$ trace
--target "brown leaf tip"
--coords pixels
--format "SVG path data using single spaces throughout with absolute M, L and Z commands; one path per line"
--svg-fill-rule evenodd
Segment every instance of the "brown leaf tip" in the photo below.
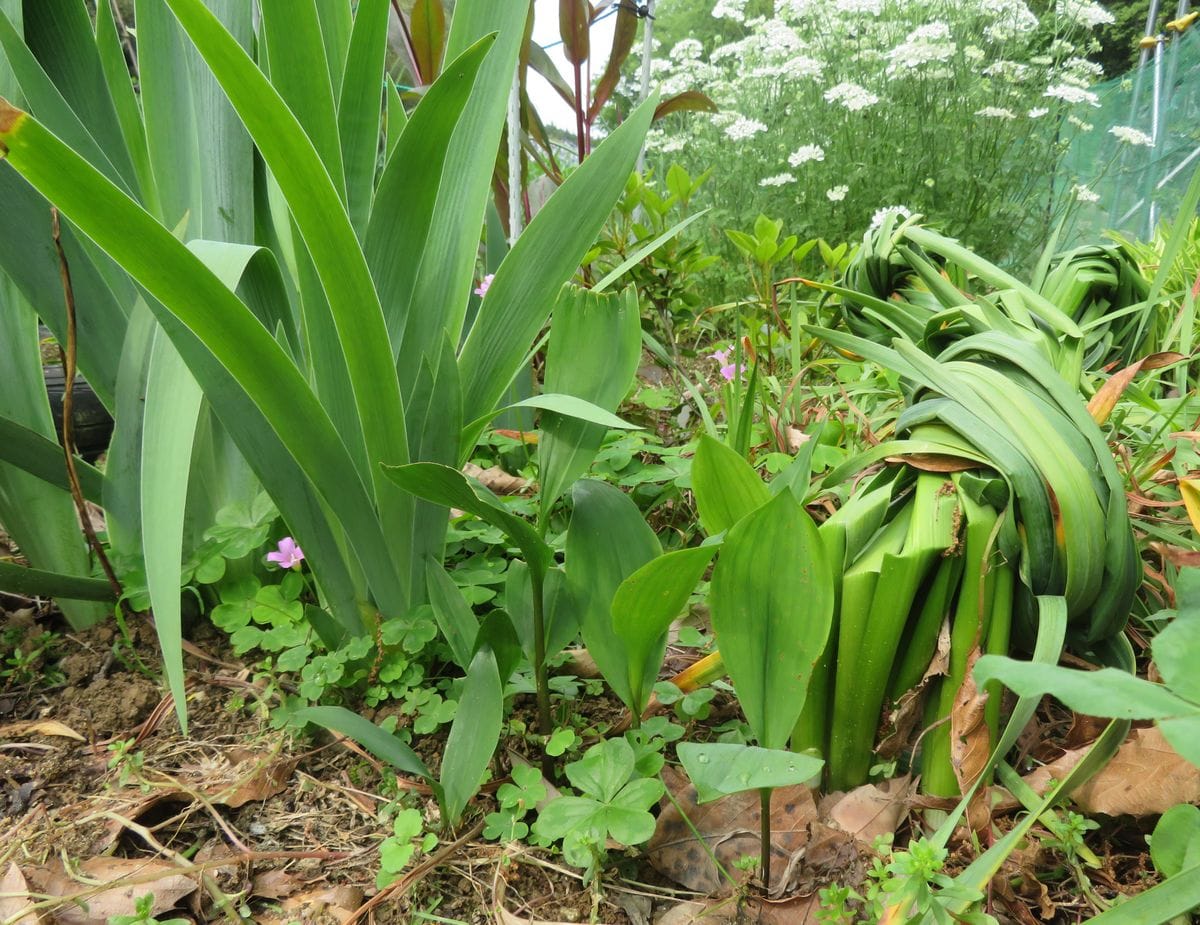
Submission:
M 5 143 L 2 136 L 11 133 L 25 113 L 11 104 L 4 98 L 0 96 L 0 156 L 8 152 L 8 147 Z

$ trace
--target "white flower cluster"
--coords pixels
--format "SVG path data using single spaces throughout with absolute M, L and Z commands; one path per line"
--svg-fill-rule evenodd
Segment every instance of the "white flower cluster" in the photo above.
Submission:
M 912 212 L 904 206 L 898 205 L 886 207 L 879 209 L 874 212 L 870 226 L 870 231 L 881 227 L 886 218 L 892 214 L 898 214 L 902 220 L 911 217 Z
M 1116 137 L 1121 142 L 1134 146 L 1145 146 L 1150 147 L 1154 145 L 1154 141 L 1151 136 L 1132 127 L 1128 126 L 1115 125 L 1109 129 L 1109 133 Z
M 738 22 L 744 22 L 745 18 L 745 8 L 747 0 L 717 0 L 712 11 L 712 16 L 717 19 L 726 18 Z
M 1102 25 L 1114 23 L 1114 17 L 1099 4 L 1088 0 L 1059 0 L 1056 4 L 1056 12 L 1059 17 L 1068 19 L 1079 25 L 1089 29 Z
M 839 202 L 845 200 L 850 188 L 846 185 L 839 185 L 826 190 L 825 196 L 832 202 Z
M 879 97 L 857 83 L 847 81 L 840 83 L 826 91 L 823 95 L 827 103 L 838 103 L 848 110 L 855 112 L 871 107 L 879 102 Z
M 1072 188 L 1072 192 L 1077 202 L 1084 203 L 1095 203 L 1100 200 L 1100 196 L 1083 184 L 1075 184 Z
M 1050 109 L 1043 107 L 1036 107 L 1029 110 L 1027 114 L 1030 119 L 1036 119 L 1040 118 L 1048 113 Z
M 805 144 L 789 155 L 788 160 L 789 165 L 793 167 L 798 167 L 811 161 L 823 161 L 825 157 L 825 151 L 820 145 L 810 144 Z
M 933 22 L 921 26 L 909 33 L 904 42 L 897 45 L 888 54 L 887 75 L 892 76 L 914 70 L 931 63 L 944 63 L 952 58 L 956 50 L 956 45 L 952 40 L 949 26 L 943 22 Z
M 1029 8 L 1023 0 L 994 0 L 981 5 L 981 10 L 993 20 L 983 30 L 984 36 L 993 43 L 1001 44 L 1029 34 L 1036 30 L 1039 24 L 1037 17 Z
M 797 55 L 788 58 L 783 64 L 774 69 L 779 76 L 790 81 L 796 81 L 808 78 L 813 79 L 819 79 L 823 73 L 823 64 L 816 59 L 802 55 Z
M 703 53 L 703 45 L 699 40 L 692 38 L 685 38 L 674 45 L 669 53 L 669 58 L 674 62 L 694 61 L 699 60 Z
M 793 174 L 784 172 L 780 174 L 763 178 L 759 182 L 759 187 L 778 187 L 795 182 L 796 178 Z
M 1011 109 L 993 106 L 986 106 L 976 111 L 975 115 L 980 117 L 1006 120 L 1014 120 L 1017 116 Z
M 1044 96 L 1058 99 L 1071 104 L 1086 103 L 1099 108 L 1099 99 L 1096 93 L 1074 85 L 1064 83 L 1049 86 L 1044 93 Z
M 743 116 L 739 116 L 725 128 L 725 134 L 732 140 L 738 141 L 747 139 L 767 130 L 767 126 L 761 122 Z
M 869 15 L 878 17 L 882 10 L 882 0 L 836 0 L 835 8 L 838 13 L 854 16 Z

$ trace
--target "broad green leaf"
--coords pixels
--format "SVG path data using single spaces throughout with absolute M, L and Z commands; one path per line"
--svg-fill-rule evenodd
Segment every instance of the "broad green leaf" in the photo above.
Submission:
M 566 774 L 571 784 L 582 793 L 599 801 L 606 803 L 612 801 L 634 773 L 635 759 L 633 749 L 624 738 L 614 737 L 603 741 L 589 748 L 582 758 L 567 765 Z
M 397 138 L 380 177 L 364 245 L 366 257 L 379 294 L 394 356 L 399 359 L 408 317 L 416 295 L 423 252 L 436 224 L 445 220 L 437 211 L 441 177 L 450 175 L 455 152 L 451 146 L 469 104 L 477 75 L 495 41 L 489 36 L 466 50 L 426 92 Z M 393 136 L 392 116 L 403 112 L 398 95 L 389 105 L 389 141 Z M 420 360 L 420 345 L 408 348 L 413 359 Z M 457 332 L 445 331 L 457 341 Z
M 811 673 L 824 648 L 829 633 L 834 607 L 833 573 L 814 523 L 790 493 L 785 491 L 730 527 L 711 579 L 710 602 L 713 627 L 726 668 L 734 684 L 745 715 L 761 746 L 768 748 L 784 748 L 803 706 Z
M 623 189 L 642 144 L 656 97 L 652 97 L 640 106 L 564 181 L 534 218 L 500 266 L 460 353 L 460 366 L 463 372 L 465 420 L 474 420 L 489 412 L 522 366 L 527 351 L 544 324 L 559 288 L 576 270 Z
M 1020 661 L 997 655 L 985 655 L 975 664 L 974 675 L 977 684 L 982 685 L 991 680 L 998 680 L 1022 697 L 1052 694 L 1070 708 L 1096 716 L 1107 716 L 1124 719 L 1155 719 L 1192 716 L 1200 712 L 1200 705 L 1193 704 L 1175 695 L 1166 688 L 1117 669 L 1107 668 L 1096 671 L 1083 671 Z
M 738 453 L 719 441 L 707 435 L 702 435 L 692 465 L 692 485 L 702 526 L 711 537 L 728 530 L 737 522 L 769 501 L 772 494 L 756 472 Z
M 689 90 L 674 95 L 663 100 L 656 107 L 654 113 L 654 121 L 676 112 L 690 111 L 707 112 L 718 112 L 719 108 L 714 101 L 701 91 Z
M 0 589 L 13 594 L 30 597 L 35 596 L 76 601 L 99 601 L 110 603 L 115 602 L 115 595 L 112 587 L 106 580 L 51 572 L 22 566 L 0 560 Z
M 458 587 L 439 562 L 428 560 L 427 565 L 427 590 L 437 623 L 458 665 L 465 669 L 471 664 L 476 640 L 479 630 L 479 621 L 471 610 Z
M 1172 718 L 1162 718 L 1157 721 L 1161 732 L 1173 749 L 1191 763 L 1200 767 L 1200 706 L 1190 715 Z
M 382 467 L 387 476 L 407 492 L 441 506 L 466 511 L 501 529 L 520 548 L 530 567 L 545 571 L 552 559 L 552 552 L 532 527 L 518 516 L 513 514 L 503 502 L 479 482 L 450 467 L 432 463 L 414 463 L 407 465 Z
M 283 192 L 325 292 L 345 361 L 358 419 L 334 421 L 349 447 L 361 440 L 365 443 L 368 470 L 361 475 L 373 487 L 382 521 L 404 522 L 410 514 L 411 502 L 395 491 L 373 464 L 382 460 L 403 464 L 408 457 L 402 400 L 380 305 L 354 230 L 339 196 L 340 168 L 332 180 L 312 141 L 266 77 L 199 0 L 166 0 L 230 99 Z M 407 562 L 407 537 L 397 537 L 389 546 L 393 562 Z M 329 145 L 338 146 L 335 121 Z M 340 167 L 340 149 L 335 156 Z
M 558 653 L 576 638 L 579 632 L 574 596 L 562 568 L 555 566 L 547 570 L 543 589 L 544 607 L 545 651 L 550 654 Z M 535 657 L 535 642 L 532 606 L 532 589 L 528 568 L 519 560 L 513 560 L 509 564 L 505 585 L 505 606 L 521 646 L 531 663 Z
M 387 0 L 368 0 L 359 3 L 355 17 L 338 108 L 338 124 L 347 190 L 347 208 L 359 239 L 364 240 L 370 214 L 379 149 L 383 96 L 382 90 L 390 6 Z
M 411 357 L 433 356 L 446 336 L 459 346 L 487 207 L 492 195 L 491 183 L 507 111 L 507 103 L 529 12 L 527 0 L 457 0 L 446 44 L 444 75 L 459 80 L 458 59 L 469 60 L 468 51 L 483 40 L 492 43 L 474 81 L 471 96 L 458 121 L 446 158 L 444 171 L 436 175 L 437 199 L 427 236 L 407 255 L 420 263 L 406 310 L 402 351 Z M 469 420 L 489 409 L 475 410 L 469 396 L 468 379 L 464 374 L 464 409 Z M 555 282 L 554 292 L 569 273 Z M 522 345 L 527 349 L 532 337 Z
M 251 430 L 236 431 L 240 422 L 258 427 L 254 420 L 259 414 L 291 456 L 288 465 L 303 470 L 317 494 L 322 493 L 332 512 L 345 527 L 382 607 L 394 613 L 406 610 L 407 590 L 401 584 L 367 492 L 331 422 L 287 354 L 246 308 L 187 248 L 34 120 L 0 102 L 0 145 L 10 163 L 110 254 L 155 297 L 154 310 L 230 430 L 239 433 L 239 446 L 255 438 Z M 217 363 L 209 364 L 197 351 L 200 343 Z
M 1153 639 L 1152 648 L 1155 663 L 1167 688 L 1172 692 L 1196 704 L 1200 704 L 1200 681 L 1196 672 L 1196 660 L 1200 653 L 1200 619 L 1176 618 Z
M 824 761 L 810 755 L 783 750 L 767 749 L 733 743 L 700 743 L 680 742 L 677 746 L 677 754 L 697 792 L 697 801 L 702 804 L 730 794 L 754 789 L 773 788 L 802 784 L 820 773 Z
M 1174 877 L 1184 870 L 1200 865 L 1200 808 L 1189 804 L 1179 804 L 1164 812 L 1155 827 L 1150 842 L 1151 857 L 1157 871 L 1164 877 Z
M 404 772 L 429 781 L 434 780 L 424 763 L 412 749 L 395 736 L 364 717 L 341 706 L 317 706 L 300 709 L 292 715 L 297 724 L 314 723 L 336 733 L 353 739 L 381 760 Z
M 1166 923 L 1195 910 L 1200 904 L 1200 864 L 1183 871 L 1088 920 L 1091 925 L 1146 925 L 1150 923 Z
M 441 783 L 445 796 L 445 810 L 450 824 L 455 826 L 468 802 L 478 791 L 499 740 L 503 723 L 503 690 L 496 657 L 490 648 L 484 647 L 476 652 L 469 665 L 454 720 L 447 739 L 443 757 Z
M 67 477 L 63 452 L 60 445 L 39 433 L 0 414 L 0 461 L 13 465 L 64 492 L 70 489 Z M 76 456 L 75 465 L 84 497 L 100 505 L 105 476 L 93 466 Z
M 691 215 L 677 223 L 667 230 L 636 250 L 616 267 L 608 273 L 592 288 L 592 292 L 602 292 L 632 268 L 679 234 L 689 225 L 707 213 L 709 209 L 704 209 Z
M 271 84 L 296 119 L 318 155 L 339 195 L 344 197 L 345 179 L 338 129 L 336 97 L 331 68 L 327 57 L 318 0 L 260 0 L 263 36 Z M 187 19 L 180 17 L 185 29 L 196 39 Z M 197 46 L 211 64 L 213 60 L 198 41 Z M 238 105 L 231 92 L 229 97 Z M 246 120 L 253 136 L 254 130 Z
M 615 410 L 632 385 L 641 353 L 640 305 L 632 286 L 620 295 L 605 296 L 568 285 L 561 291 L 552 317 L 544 380 L 546 394 L 536 397 L 540 404 L 533 405 L 534 398 L 516 404 L 520 407 L 541 407 L 543 411 L 538 452 L 540 491 L 540 521 L 546 523 L 551 507 L 593 461 L 615 416 L 606 413 Z M 605 413 L 606 422 L 587 420 L 567 406 L 567 398 L 581 399 Z M 561 406 L 557 410 L 544 403 L 552 398 Z
M 0 462 L 0 520 L 34 567 L 50 572 L 81 576 L 90 575 L 90 556 L 77 520 L 76 509 L 70 494 L 19 468 Z M 37 316 L 8 279 L 0 277 L 0 362 L 0 414 L 49 442 L 56 437 L 44 382 L 37 337 Z M 106 609 L 93 603 L 64 599 L 60 606 L 73 628 L 81 630 L 105 617 Z M 65 472 L 65 459 L 60 450 L 58 466 Z
M 612 608 L 617 590 L 625 579 L 661 553 L 660 542 L 645 522 L 635 503 L 616 487 L 598 481 L 585 479 L 576 483 L 573 490 L 574 507 L 566 540 L 566 568 L 568 583 L 576 602 L 582 636 L 589 653 L 614 692 L 631 710 L 636 708 L 633 692 L 628 681 L 630 658 L 613 625 Z
M 611 429 L 640 430 L 640 426 L 629 423 L 589 401 L 567 394 L 544 393 L 524 399 L 500 410 L 504 411 L 519 408 L 536 408 Z
M 653 684 L 662 665 L 668 630 L 672 622 L 686 606 L 689 597 L 717 550 L 716 545 L 671 551 L 651 560 L 622 581 L 613 598 L 611 609 L 614 632 L 622 642 L 627 654 L 627 679 L 632 698 L 631 710 L 637 717 L 645 710 Z

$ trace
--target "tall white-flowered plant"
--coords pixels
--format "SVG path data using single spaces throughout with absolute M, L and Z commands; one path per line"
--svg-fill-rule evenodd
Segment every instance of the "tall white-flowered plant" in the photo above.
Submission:
M 690 170 L 730 164 L 709 187 L 721 220 L 731 226 L 751 224 L 759 212 L 787 217 L 796 232 L 857 238 L 881 202 L 902 200 L 913 210 L 937 216 L 948 231 L 996 256 L 1018 249 L 1022 239 L 1037 240 L 1050 189 L 1034 189 L 1044 200 L 1030 203 L 1030 177 L 1051 177 L 1063 150 L 1057 139 L 1064 127 L 1086 125 L 1087 113 L 1099 102 L 1091 87 L 1103 77 L 1087 56 L 1095 29 L 1113 20 L 1111 14 L 1095 0 L 1057 0 L 1040 16 L 1021 0 L 774 0 L 769 17 L 761 15 L 765 4 L 738 0 L 714 0 L 712 14 L 722 36 L 715 41 L 671 36 L 653 61 L 666 93 L 699 88 L 718 103 L 723 112 L 710 116 L 690 115 L 651 134 L 647 149 L 662 171 L 674 159 Z M 1125 145 L 1146 145 L 1141 131 L 1119 127 L 1112 132 Z

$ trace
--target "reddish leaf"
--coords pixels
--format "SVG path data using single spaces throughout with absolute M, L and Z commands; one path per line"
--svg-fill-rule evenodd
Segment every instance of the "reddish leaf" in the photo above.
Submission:
M 573 65 L 579 65 L 586 61 L 589 55 L 589 37 L 590 7 L 586 0 L 560 0 L 559 20 L 565 58 Z
M 604 71 L 596 87 L 588 113 L 588 122 L 594 121 L 600 110 L 610 97 L 620 79 L 622 66 L 630 53 L 636 36 L 638 17 L 628 6 L 621 6 L 618 11 L 611 51 Z
M 411 34 L 413 50 L 423 83 L 432 83 L 440 71 L 446 40 L 446 22 L 442 0 L 416 0 L 411 13 Z
M 684 111 L 696 111 L 719 112 L 719 107 L 707 95 L 698 91 L 686 91 L 668 98 L 660 102 L 653 115 L 654 122 L 672 113 Z

